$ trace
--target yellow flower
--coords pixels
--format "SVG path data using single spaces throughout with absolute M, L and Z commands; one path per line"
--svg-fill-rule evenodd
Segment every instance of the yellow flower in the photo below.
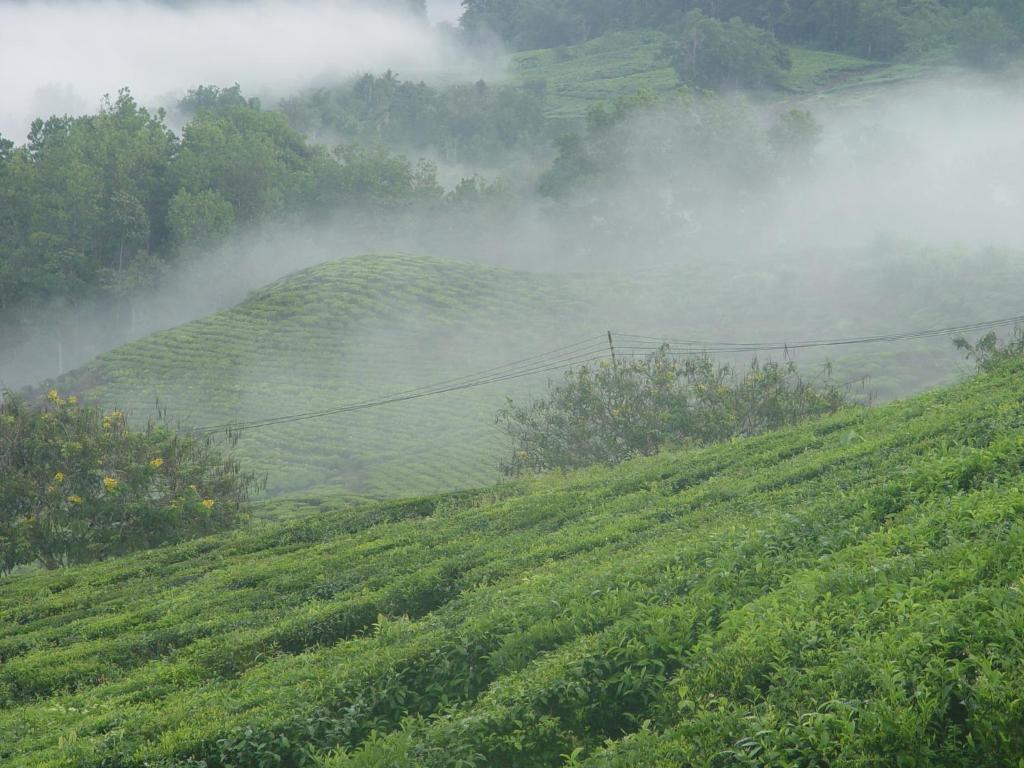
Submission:
M 110 418 L 106 417 L 104 417 L 102 421 L 102 427 L 105 429 L 110 429 L 112 425 Z
M 47 398 L 55 405 L 63 405 L 64 401 L 60 398 L 58 390 L 52 388 L 47 394 Z
M 73 405 L 77 404 L 78 400 L 77 396 L 72 395 L 67 398 L 67 403 Z
M 215 503 L 214 499 L 206 499 L 201 502 L 201 504 L 205 509 L 209 510 L 213 508 Z
M 159 458 L 155 458 L 149 462 L 149 466 L 153 469 L 158 469 L 163 465 L 164 461 L 163 459 L 158 457 Z
M 112 491 L 118 488 L 118 481 L 114 478 L 109 476 L 105 476 L 102 481 L 104 486 L 107 491 Z
M 70 495 L 67 499 L 69 503 L 74 504 L 79 504 L 82 502 L 82 498 L 77 495 Z
M 58 471 L 53 478 L 54 482 L 58 484 L 63 483 L 65 476 L 63 473 Z

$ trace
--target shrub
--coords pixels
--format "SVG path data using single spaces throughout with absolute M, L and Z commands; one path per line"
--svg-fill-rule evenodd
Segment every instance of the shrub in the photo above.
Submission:
M 563 383 L 549 386 L 547 397 L 524 404 L 509 401 L 496 417 L 512 441 L 511 459 L 501 463 L 501 470 L 510 477 L 528 471 L 575 468 L 595 464 L 614 464 L 634 456 L 651 455 L 666 445 L 706 444 L 758 433 L 796 423 L 814 415 L 832 413 L 848 402 L 840 388 L 829 381 L 817 387 L 802 379 L 793 363 L 754 362 L 742 373 L 729 364 L 717 364 L 708 356 L 676 358 L 666 344 L 645 360 L 616 365 L 605 362 L 568 371 Z
M 953 342 L 955 347 L 962 352 L 967 359 L 974 361 L 979 371 L 988 372 L 998 367 L 1005 361 L 1011 358 L 1024 356 L 1024 328 L 1017 326 L 1008 340 L 1000 341 L 995 331 L 990 331 L 973 344 L 964 337 L 960 336 L 955 338 Z
M 211 438 L 178 433 L 164 425 L 150 422 L 142 430 L 131 430 L 123 413 L 80 404 L 75 396 L 63 397 L 53 389 L 38 408 L 8 394 L 0 407 L 0 574 L 9 573 L 14 567 L 36 561 L 49 569 L 96 560 L 227 529 L 247 517 L 249 496 L 261 488 L 262 482 L 221 451 Z

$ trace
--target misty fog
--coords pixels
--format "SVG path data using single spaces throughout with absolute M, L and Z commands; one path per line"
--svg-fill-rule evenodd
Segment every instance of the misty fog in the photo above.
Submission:
M 262 0 L 240 3 L 224 0 L 178 4 L 127 0 L 55 0 L 51 2 L 0 2 L 0 72 L 5 74 L 0 100 L 0 134 L 22 141 L 33 118 L 55 114 L 83 114 L 94 110 L 102 96 L 128 85 L 139 100 L 153 106 L 170 105 L 196 84 L 242 82 L 248 94 L 273 99 L 314 83 L 334 80 L 349 75 L 392 68 L 409 77 L 456 76 L 466 68 L 470 77 L 486 73 L 491 65 L 467 57 L 449 33 L 435 26 L 434 20 L 451 20 L 453 8 L 442 3 L 432 18 L 421 18 L 402 9 L 402 2 L 382 3 L 365 0 Z
M 740 104 L 754 122 L 769 123 L 780 110 L 796 107 L 810 109 L 823 128 L 820 142 L 808 163 L 763 182 L 751 183 L 749 136 L 742 132 L 727 136 L 714 157 L 701 157 L 680 137 L 678 110 L 666 105 L 642 112 L 620 127 L 628 150 L 616 159 L 615 172 L 557 202 L 539 195 L 533 182 L 543 167 L 524 171 L 521 157 L 509 171 L 510 191 L 498 204 L 448 212 L 410 210 L 369 216 L 365 212 L 340 210 L 326 221 L 271 222 L 179 265 L 156 295 L 135 297 L 132 322 L 119 339 L 90 332 L 90 313 L 101 317 L 107 308 L 82 309 L 76 346 L 63 349 L 65 371 L 124 341 L 182 323 L 241 301 L 248 292 L 286 274 L 317 263 L 375 251 L 402 251 L 542 272 L 623 271 L 715 264 L 715 279 L 763 294 L 764 281 L 742 282 L 746 273 L 786 274 L 810 264 L 832 276 L 812 300 L 833 307 L 864 267 L 880 265 L 895 252 L 926 246 L 976 252 L 986 249 L 1024 250 L 1024 94 L 1020 80 L 958 75 L 760 108 Z M 6 386 L 19 386 L 58 373 L 51 332 L 45 331 L 0 364 L 0 378 Z M 635 331 L 654 335 L 676 331 L 676 318 L 668 311 Z M 986 319 L 991 311 L 961 296 L 966 320 Z M 726 340 L 737 330 L 723 317 L 715 337 Z M 786 328 L 789 338 L 814 335 L 814 328 Z M 881 305 L 901 300 L 897 293 L 877 296 Z M 664 163 L 666 144 L 675 162 Z M 442 168 L 441 179 L 459 174 Z

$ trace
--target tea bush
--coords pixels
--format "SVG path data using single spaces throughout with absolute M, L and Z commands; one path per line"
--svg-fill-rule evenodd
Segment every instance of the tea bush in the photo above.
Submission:
M 1011 360 L 957 387 L 874 409 L 848 410 L 759 436 L 628 461 L 615 468 L 542 475 L 471 494 L 338 510 L 283 524 L 267 524 L 66 570 L 14 576 L 0 583 L 0 762 L 16 766 L 475 766 L 1014 765 L 1024 749 L 1021 574 L 1024 570 L 1024 362 Z

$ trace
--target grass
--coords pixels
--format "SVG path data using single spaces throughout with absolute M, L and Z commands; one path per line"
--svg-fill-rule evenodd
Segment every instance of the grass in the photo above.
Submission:
M 447 766 L 908 765 L 1013 766 L 1024 749 L 1023 667 L 1024 642 L 1024 362 L 962 384 L 873 410 L 858 409 L 753 439 L 460 494 L 338 510 L 65 571 L 19 576 L 0 583 L 0 762 L 14 766 Z
M 805 254 L 755 266 L 746 258 L 690 258 L 678 267 L 624 274 L 559 275 L 531 274 L 444 260 L 403 255 L 378 255 L 324 264 L 275 283 L 231 309 L 113 350 L 57 383 L 62 390 L 75 391 L 142 418 L 153 411 L 156 400 L 186 424 L 205 425 L 303 412 L 372 398 L 490 368 L 612 329 L 626 333 L 740 341 L 839 337 L 949 325 L 1018 314 L 1024 273 L 997 255 L 919 252 L 897 255 L 886 253 Z M 274 515 L 290 517 L 367 499 L 419 495 L 494 483 L 504 444 L 493 418 L 507 396 L 522 398 L 541 389 L 544 376 L 244 433 L 237 450 L 247 466 L 269 474 L 271 494 L 300 493 Z M 928 342 L 833 350 L 838 381 L 871 377 L 865 388 L 885 399 L 952 380 L 959 361 L 946 337 Z M 823 355 L 803 352 L 795 358 L 809 376 L 818 376 Z M 899 294 L 899 302 L 879 302 L 879 296 Z

